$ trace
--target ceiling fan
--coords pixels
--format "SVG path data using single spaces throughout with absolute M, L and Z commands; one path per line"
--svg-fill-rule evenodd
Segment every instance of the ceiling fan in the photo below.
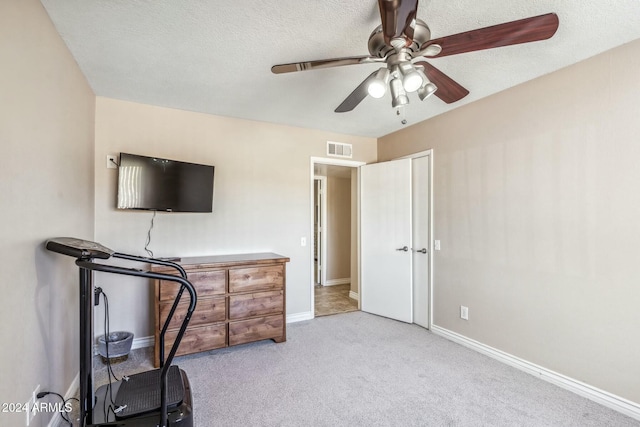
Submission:
M 371 33 L 368 43 L 369 55 L 309 61 L 276 65 L 271 68 L 272 72 L 277 74 L 357 64 L 382 63 L 386 65 L 368 76 L 336 109 L 338 113 L 351 111 L 368 95 L 380 99 L 390 89 L 393 108 L 400 107 L 410 103 L 407 93 L 417 92 L 421 101 L 434 94 L 446 103 L 456 102 L 468 95 L 469 91 L 423 59 L 434 58 L 548 39 L 554 35 L 559 25 L 558 15 L 551 13 L 509 22 L 431 40 L 431 33 L 426 23 L 416 17 L 419 0 L 377 0 L 382 23 Z

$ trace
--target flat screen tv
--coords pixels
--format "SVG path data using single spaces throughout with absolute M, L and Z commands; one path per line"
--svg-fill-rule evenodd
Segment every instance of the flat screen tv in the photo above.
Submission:
M 190 163 L 154 157 L 150 157 L 125 153 L 120 153 L 117 205 L 118 209 L 131 209 L 176 212 L 212 212 L 213 198 L 214 166 Z

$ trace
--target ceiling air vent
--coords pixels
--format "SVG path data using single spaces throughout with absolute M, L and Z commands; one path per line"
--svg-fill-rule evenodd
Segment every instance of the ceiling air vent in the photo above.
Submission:
M 329 156 L 347 158 L 352 158 L 352 145 L 350 144 L 327 141 L 327 155 Z

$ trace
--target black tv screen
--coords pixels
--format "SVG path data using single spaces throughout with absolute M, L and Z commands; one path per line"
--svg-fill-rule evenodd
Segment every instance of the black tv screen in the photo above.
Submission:
M 177 212 L 212 212 L 214 172 L 214 166 L 190 163 L 154 157 L 150 157 L 125 153 L 120 153 L 117 208 L 122 209 L 132 209 Z

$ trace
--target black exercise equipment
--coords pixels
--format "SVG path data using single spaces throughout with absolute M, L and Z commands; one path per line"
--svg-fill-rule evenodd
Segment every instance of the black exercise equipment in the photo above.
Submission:
M 196 305 L 197 298 L 194 287 L 187 279 L 186 273 L 180 265 L 168 261 L 118 253 L 97 243 L 80 239 L 63 237 L 48 240 L 45 245 L 48 250 L 76 258 L 76 264 L 80 270 L 80 427 L 193 427 L 193 415 L 191 389 L 185 372 L 171 364 Z M 160 335 L 160 368 L 127 377 L 110 385 L 101 386 L 94 393 L 92 356 L 94 339 L 93 318 L 94 295 L 93 282 L 93 271 L 177 282 L 181 285 Z M 189 292 L 190 300 L 188 309 L 177 336 L 165 362 L 164 355 L 164 336 L 185 289 Z M 117 258 L 129 261 L 166 266 L 176 269 L 180 276 L 128 268 L 96 262 L 110 258 Z M 113 406 L 107 403 L 113 397 Z

